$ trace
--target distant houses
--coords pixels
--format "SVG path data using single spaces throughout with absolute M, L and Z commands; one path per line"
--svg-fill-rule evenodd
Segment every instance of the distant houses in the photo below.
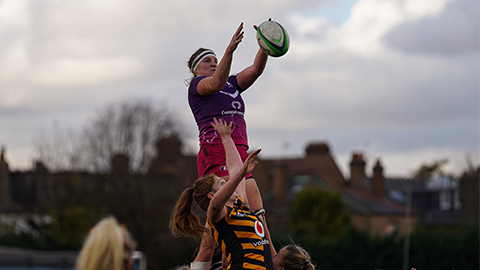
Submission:
M 443 176 L 430 179 L 401 179 L 385 177 L 381 160 L 376 160 L 372 172 L 366 172 L 366 161 L 362 153 L 353 152 L 350 164 L 350 175 L 347 179 L 338 168 L 329 146 L 326 142 L 310 143 L 306 148 L 304 157 L 294 158 L 260 159 L 254 174 L 264 200 L 264 205 L 268 214 L 269 226 L 279 229 L 287 228 L 289 208 L 297 192 L 302 189 L 313 187 L 336 190 L 341 193 L 346 210 L 350 213 L 354 227 L 370 229 L 373 234 L 385 235 L 397 231 L 403 232 L 407 219 L 412 227 L 418 223 L 428 226 L 458 226 L 464 224 L 477 224 L 479 219 L 479 169 L 466 172 L 459 180 Z M 75 174 L 75 179 L 79 179 L 86 184 L 105 179 L 106 175 L 99 175 L 83 172 L 50 172 L 40 160 L 31 171 L 9 171 L 5 149 L 2 149 L 0 157 L 0 213 L 26 213 L 52 199 L 53 186 L 65 185 L 65 175 Z M 162 181 L 180 190 L 192 184 L 196 176 L 196 155 L 184 155 L 181 151 L 182 143 L 178 137 L 173 136 L 160 140 L 157 144 L 157 158 L 153 160 L 148 171 L 143 175 L 130 175 L 129 158 L 123 155 L 112 156 L 111 172 L 108 178 L 121 180 L 121 175 L 128 175 L 142 181 Z M 412 210 L 411 219 L 407 214 L 406 202 L 411 202 Z
M 255 172 L 255 178 L 265 180 L 260 187 L 261 191 L 273 192 L 272 196 L 267 196 L 266 207 L 274 209 L 268 217 L 269 224 L 274 223 L 277 228 L 287 225 L 288 216 L 283 213 L 288 213 L 287 209 L 290 205 L 296 191 L 314 186 L 319 188 L 336 190 L 341 193 L 345 207 L 351 215 L 354 227 L 368 229 L 373 233 L 383 235 L 397 231 L 403 231 L 405 220 L 405 205 L 391 200 L 386 195 L 385 180 L 380 162 L 378 160 L 371 175 L 367 176 L 365 169 L 366 163 L 361 153 L 353 153 L 350 165 L 350 178 L 346 179 L 337 166 L 327 143 L 322 142 L 307 145 L 305 157 L 290 159 L 262 160 Z M 408 219 L 412 224 L 416 224 L 416 215 Z

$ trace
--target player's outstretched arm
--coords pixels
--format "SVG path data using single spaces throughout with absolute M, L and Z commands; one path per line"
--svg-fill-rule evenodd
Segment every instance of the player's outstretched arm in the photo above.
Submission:
M 224 88 L 227 82 L 230 72 L 231 66 L 233 59 L 233 54 L 242 40 L 244 35 L 243 28 L 243 21 L 237 29 L 225 51 L 225 53 L 219 63 L 213 76 L 200 80 L 197 87 L 197 92 L 201 95 L 210 95 L 220 91 Z
M 257 164 L 256 157 L 261 150 L 259 149 L 249 155 L 240 169 L 232 175 L 228 182 L 221 188 L 217 191 L 211 200 L 207 211 L 207 215 L 208 219 L 212 222 L 218 222 L 225 214 L 225 205 L 230 198 L 233 194 L 237 187 L 244 178 L 246 174 L 250 173 L 254 169 Z
M 229 171 L 229 181 L 221 188 L 217 191 L 210 202 L 210 204 L 207 213 L 208 218 L 213 222 L 220 220 L 225 214 L 225 205 L 235 191 L 243 198 L 246 200 L 245 181 L 242 181 L 246 175 L 252 171 L 257 164 L 256 157 L 261 150 L 257 150 L 248 156 L 244 163 L 241 160 L 241 158 L 231 137 L 231 127 L 232 123 L 226 125 L 226 122 L 222 119 L 217 120 L 215 117 L 212 126 L 214 127 L 221 137 L 224 145 L 227 162 L 227 167 Z
M 237 81 L 240 87 L 244 90 L 248 89 L 258 78 L 263 72 L 265 68 L 268 59 L 268 55 L 260 48 L 259 48 L 255 57 L 254 61 L 252 65 L 246 68 L 237 74 Z M 257 30 L 258 26 L 254 25 L 254 29 Z M 269 17 L 269 22 L 271 19 Z
M 228 170 L 230 173 L 238 170 L 242 167 L 243 163 L 239 153 L 233 140 L 231 137 L 231 130 L 233 123 L 231 122 L 227 125 L 226 120 L 213 118 L 213 122 L 211 124 L 215 129 L 218 134 L 221 138 L 225 151 L 226 159 L 226 163 Z

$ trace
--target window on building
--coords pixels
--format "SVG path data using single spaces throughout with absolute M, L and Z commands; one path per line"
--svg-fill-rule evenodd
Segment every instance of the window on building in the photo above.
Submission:
M 454 208 L 455 210 L 459 210 L 463 207 L 462 206 L 460 199 L 460 194 L 458 189 L 454 191 Z
M 449 190 L 440 190 L 439 197 L 440 210 L 450 210 L 451 206 L 452 199 L 451 196 L 451 191 Z

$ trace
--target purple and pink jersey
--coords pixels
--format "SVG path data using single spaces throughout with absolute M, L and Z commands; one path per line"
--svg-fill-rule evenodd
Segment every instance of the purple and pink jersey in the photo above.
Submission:
M 197 85 L 200 80 L 205 78 L 205 76 L 199 76 L 193 79 L 189 87 L 188 96 L 189 104 L 197 124 L 199 132 L 199 139 L 200 145 L 217 144 L 222 144 L 221 138 L 212 126 L 213 118 L 222 119 L 228 123 L 233 122 L 231 135 L 235 144 L 248 146 L 246 123 L 244 119 L 245 107 L 241 94 L 243 91 L 238 85 L 236 75 L 231 75 L 228 79 L 226 86 L 220 91 L 211 95 L 200 95 L 197 91 Z

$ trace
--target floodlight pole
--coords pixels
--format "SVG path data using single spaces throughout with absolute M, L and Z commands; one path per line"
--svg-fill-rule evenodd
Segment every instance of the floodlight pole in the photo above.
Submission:
M 411 211 L 412 197 L 412 193 L 411 186 L 407 186 L 406 189 L 406 194 L 405 217 L 405 228 L 404 237 L 403 266 L 403 270 L 408 270 L 409 260 L 410 239 L 411 225 Z

